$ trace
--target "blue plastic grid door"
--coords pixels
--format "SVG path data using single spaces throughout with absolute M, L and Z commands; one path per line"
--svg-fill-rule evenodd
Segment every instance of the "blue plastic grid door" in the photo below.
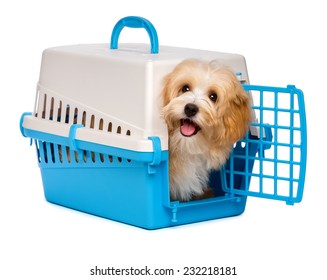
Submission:
M 286 203 L 291 205 L 301 201 L 303 193 L 306 164 L 306 121 L 304 100 L 302 91 L 293 86 L 282 88 L 248 85 L 243 85 L 245 90 L 251 94 L 253 99 L 253 107 L 257 120 L 251 124 L 251 132 L 241 141 L 236 144 L 234 150 L 231 155 L 230 159 L 223 170 L 223 184 L 226 191 L 231 195 L 238 195 L 253 196 L 285 201 Z M 255 156 L 249 150 L 257 149 Z M 241 163 L 242 167 L 235 166 Z M 241 188 L 239 183 L 241 180 Z

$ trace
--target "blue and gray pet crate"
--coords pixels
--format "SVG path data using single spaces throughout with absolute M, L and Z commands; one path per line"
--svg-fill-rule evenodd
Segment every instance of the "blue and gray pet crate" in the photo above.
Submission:
M 285 201 L 289 205 L 302 201 L 306 164 L 306 120 L 303 93 L 293 85 L 282 88 L 250 85 L 244 57 L 240 55 L 164 46 L 159 47 L 156 30 L 148 20 L 136 17 L 128 17 L 120 20 L 114 28 L 110 45 L 104 44 L 65 46 L 46 49 L 43 54 L 34 112 L 22 114 L 20 125 L 23 136 L 34 139 L 38 163 L 41 171 L 45 196 L 48 201 L 71 208 L 148 229 L 154 229 L 238 215 L 245 210 L 247 196 L 253 196 Z M 160 115 L 160 95 L 163 79 L 181 60 L 195 58 L 206 60 L 216 60 L 234 70 L 240 81 L 253 100 L 253 121 L 245 138 L 235 144 L 229 159 L 223 169 L 211 173 L 210 184 L 216 195 L 212 198 L 188 202 L 170 201 L 169 190 L 168 130 Z M 118 44 L 118 37 L 123 27 L 145 28 L 150 37 L 151 44 Z

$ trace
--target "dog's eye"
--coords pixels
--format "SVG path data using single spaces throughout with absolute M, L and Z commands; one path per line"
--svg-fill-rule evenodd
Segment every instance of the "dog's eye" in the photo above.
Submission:
M 190 91 L 190 87 L 187 85 L 183 85 L 181 89 L 182 92 L 184 93 L 188 91 Z
M 218 101 L 217 100 L 217 94 L 215 92 L 211 92 L 209 95 L 210 100 L 214 102 Z

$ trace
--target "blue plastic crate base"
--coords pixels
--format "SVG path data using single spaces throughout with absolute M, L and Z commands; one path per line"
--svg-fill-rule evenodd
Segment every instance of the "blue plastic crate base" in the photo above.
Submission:
M 58 146 L 40 141 L 37 144 L 45 196 L 48 201 L 85 212 L 129 224 L 149 229 L 154 229 L 238 215 L 245 210 L 246 197 L 230 196 L 222 190 L 220 172 L 212 173 L 212 180 L 213 187 L 218 197 L 199 201 L 186 202 L 182 203 L 169 201 L 168 172 L 167 154 L 163 154 L 164 160 L 149 173 L 149 167 L 147 163 L 139 162 L 97 153 L 85 155 L 81 152 L 82 162 L 77 162 L 73 151 L 69 162 L 65 159 L 59 160 L 57 150 Z

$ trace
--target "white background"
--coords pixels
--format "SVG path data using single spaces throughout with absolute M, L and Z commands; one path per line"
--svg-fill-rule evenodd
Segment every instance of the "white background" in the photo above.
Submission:
M 237 268 L 238 276 L 224 279 L 322 279 L 326 273 L 327 232 L 326 227 L 326 152 L 323 133 L 326 126 L 326 72 L 327 62 L 326 49 L 326 10 L 323 1 L 224 1 L 169 1 L 124 0 L 114 1 L 61 1 L 1 1 L 0 8 L 0 81 L 1 107 L 0 114 L 1 134 L 0 209 L 0 279 L 105 279 L 110 277 L 96 277 L 88 275 L 93 266 L 124 268 L 149 266 L 153 268 L 170 268 L 181 269 L 185 266 L 233 266 Z M 308 130 L 308 150 L 307 173 L 303 203 L 290 207 L 283 203 L 252 198 L 248 200 L 246 212 L 242 216 L 153 231 L 147 231 L 74 211 L 48 203 L 44 199 L 40 174 L 36 160 L 34 147 L 29 147 L 29 140 L 22 137 L 19 131 L 19 120 L 21 113 L 33 110 L 35 89 L 39 73 L 42 49 L 53 46 L 81 43 L 109 43 L 112 28 L 119 19 L 128 15 L 143 16 L 153 22 L 158 32 L 160 44 L 244 54 L 252 84 L 279 86 L 294 84 L 305 92 Z M 122 42 L 149 42 L 145 31 L 125 29 L 120 38 Z M 217 279 L 213 276 L 175 277 L 169 279 Z

